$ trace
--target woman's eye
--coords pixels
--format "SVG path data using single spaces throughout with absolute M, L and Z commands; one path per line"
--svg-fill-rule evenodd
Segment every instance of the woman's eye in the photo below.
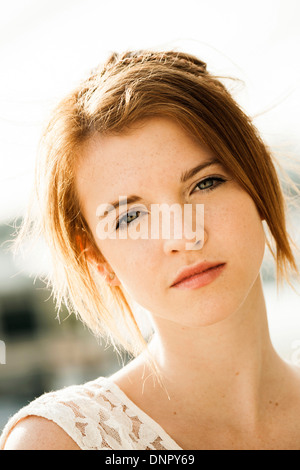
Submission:
M 214 189 L 225 181 L 223 178 L 219 177 L 209 177 L 199 182 L 195 187 L 194 192 L 197 187 L 201 192 L 204 192 L 214 190 Z
M 126 228 L 131 222 L 136 220 L 138 218 L 134 218 L 135 214 L 138 214 L 138 216 L 141 214 L 141 211 L 140 211 L 136 210 L 138 211 L 133 211 L 129 213 L 127 213 L 118 220 L 116 226 L 116 230 L 118 230 L 120 228 Z
M 201 181 L 197 184 L 192 192 L 195 192 L 196 188 L 200 190 L 202 193 L 213 190 L 222 183 L 227 181 L 220 177 L 210 177 Z M 136 221 L 139 217 L 142 212 L 143 211 L 137 210 L 124 214 L 117 222 L 115 230 L 122 229 L 126 229 L 131 223 Z

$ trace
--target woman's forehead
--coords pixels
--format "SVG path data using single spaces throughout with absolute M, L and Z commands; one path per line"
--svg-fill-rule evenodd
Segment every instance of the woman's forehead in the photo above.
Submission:
M 148 121 L 142 125 L 132 129 L 128 132 L 115 135 L 95 135 L 86 142 L 79 162 L 78 171 L 84 179 L 93 179 L 110 181 L 125 178 L 135 178 L 139 176 L 161 175 L 166 176 L 170 173 L 181 172 L 194 163 L 199 163 L 213 157 L 211 152 L 186 133 L 184 129 L 172 120 L 164 118 L 156 118 Z

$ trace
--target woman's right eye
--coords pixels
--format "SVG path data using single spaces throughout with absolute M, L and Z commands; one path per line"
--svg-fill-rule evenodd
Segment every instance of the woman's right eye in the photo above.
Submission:
M 137 217 L 128 221 L 128 218 L 132 218 L 135 214 L 141 215 L 141 211 L 137 210 L 138 211 L 133 211 L 129 213 L 127 213 L 118 220 L 116 224 L 116 230 L 121 229 L 128 228 L 126 227 L 132 223 L 132 221 L 138 220 L 137 219 Z

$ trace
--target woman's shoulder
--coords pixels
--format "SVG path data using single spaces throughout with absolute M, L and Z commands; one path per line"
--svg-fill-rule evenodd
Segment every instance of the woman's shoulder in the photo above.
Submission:
M 2 450 L 80 450 L 80 448 L 70 436 L 57 424 L 47 419 L 36 416 L 28 416 L 17 422 L 17 423 L 9 433 L 2 447 Z
M 80 385 L 69 386 L 57 391 L 45 393 L 28 404 L 11 417 L 5 427 L 0 438 L 0 448 L 6 449 L 10 446 L 21 448 L 57 448 L 103 449 L 111 449 L 107 438 L 108 430 L 105 425 L 115 401 L 114 395 L 110 394 L 107 378 L 101 377 L 93 381 Z

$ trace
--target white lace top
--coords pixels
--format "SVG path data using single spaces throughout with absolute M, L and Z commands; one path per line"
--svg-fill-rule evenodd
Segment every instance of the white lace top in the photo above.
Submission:
M 170 436 L 163 430 L 161 426 L 134 404 L 117 385 L 108 378 L 101 377 L 96 380 L 80 385 L 70 386 L 58 391 L 46 393 L 33 401 L 12 416 L 6 425 L 0 438 L 0 448 L 3 449 L 7 437 L 12 428 L 22 419 L 30 415 L 46 418 L 56 423 L 69 435 L 82 450 L 182 450 Z

